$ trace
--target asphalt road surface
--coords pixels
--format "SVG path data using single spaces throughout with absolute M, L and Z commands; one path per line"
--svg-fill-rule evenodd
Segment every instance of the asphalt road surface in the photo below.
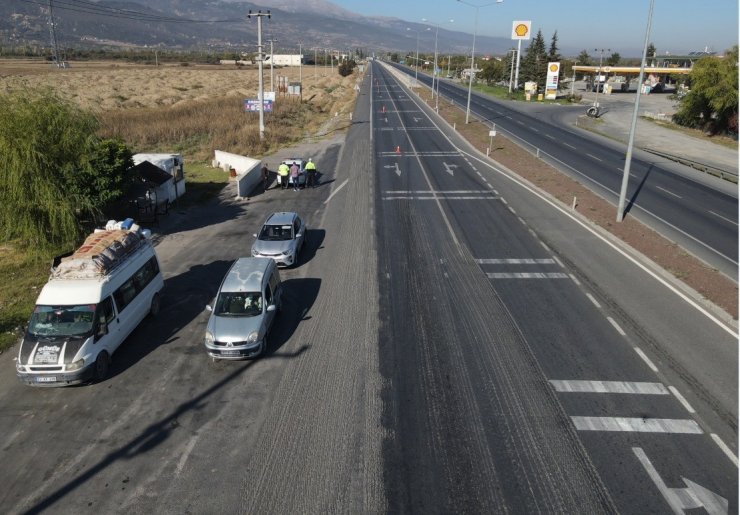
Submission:
M 320 187 L 299 192 L 271 189 L 240 201 L 225 195 L 208 205 L 173 215 L 158 234 L 157 250 L 166 280 L 161 315 L 143 322 L 114 356 L 111 377 L 99 384 L 63 389 L 29 388 L 16 381 L 12 351 L 0 356 L 1 512 L 8 513 L 309 513 L 455 512 L 668 513 L 702 507 L 711 513 L 737 512 L 737 334 L 700 306 L 693 305 L 660 276 L 473 153 L 410 95 L 389 72 L 373 64 L 363 83 L 345 142 L 310 150 L 322 173 Z M 306 219 L 310 231 L 298 267 L 281 271 L 286 303 L 271 336 L 267 356 L 253 362 L 212 362 L 204 352 L 203 337 L 208 314 L 204 310 L 233 259 L 248 255 L 253 236 L 269 212 L 295 209 Z
M 642 159 L 637 153 L 632 160 L 626 198 L 627 215 L 635 216 L 737 281 L 738 257 L 738 197 L 690 176 L 676 173 L 654 156 Z M 617 205 L 625 163 L 625 145 L 605 142 L 599 138 L 590 137 L 558 124 L 553 124 L 491 97 L 473 93 L 471 97 L 470 109 L 473 116 L 504 131 L 526 147 L 533 150 L 538 149 L 541 158 L 568 173 Z M 468 90 L 452 82 L 443 80 L 439 85 L 440 95 L 462 106 L 467 106 Z M 430 86 L 432 78 L 422 74 L 418 80 Z M 413 74 L 408 68 L 396 65 L 401 70 Z

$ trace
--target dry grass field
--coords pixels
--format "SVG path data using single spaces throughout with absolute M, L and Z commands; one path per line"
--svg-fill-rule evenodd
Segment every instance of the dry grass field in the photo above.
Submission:
M 265 67 L 264 76 L 265 89 L 270 90 L 271 81 L 276 88 L 281 76 L 292 82 L 303 81 L 303 103 L 296 97 L 278 96 L 274 112 L 265 115 L 266 137 L 264 141 L 259 140 L 257 113 L 244 113 L 243 99 L 257 98 L 258 74 L 256 67 L 238 67 L 231 65 L 173 65 L 155 66 L 100 62 L 72 62 L 69 69 L 58 69 L 43 61 L 0 59 L 0 92 L 32 88 L 50 88 L 61 96 L 96 114 L 101 124 L 101 135 L 121 137 L 134 152 L 182 152 L 189 161 L 210 161 L 214 148 L 254 156 L 262 155 L 317 131 L 339 113 L 338 119 L 346 117 L 354 107 L 356 74 L 342 78 L 335 69 L 311 66 L 274 68 L 272 81 L 269 67 Z

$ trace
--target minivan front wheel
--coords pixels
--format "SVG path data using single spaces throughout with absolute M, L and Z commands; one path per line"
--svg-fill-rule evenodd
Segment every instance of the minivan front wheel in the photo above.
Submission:
M 94 378 L 96 382 L 102 381 L 107 377 L 109 369 L 110 361 L 110 357 L 106 351 L 101 351 L 98 355 L 96 360 L 94 364 Z

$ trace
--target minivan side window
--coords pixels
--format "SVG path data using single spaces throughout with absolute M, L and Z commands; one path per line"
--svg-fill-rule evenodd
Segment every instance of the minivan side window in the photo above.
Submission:
M 109 296 L 99 303 L 96 309 L 96 326 L 95 333 L 96 339 L 98 339 L 106 334 L 103 329 L 108 326 L 115 316 L 111 297 Z
M 266 306 L 268 306 L 272 304 L 272 295 L 271 286 L 268 284 L 265 289 L 265 296 Z
M 113 294 L 119 312 L 121 312 L 134 300 L 137 295 L 143 291 L 146 287 L 156 276 L 159 271 L 158 264 L 155 256 L 149 260 L 138 270 L 123 284 Z

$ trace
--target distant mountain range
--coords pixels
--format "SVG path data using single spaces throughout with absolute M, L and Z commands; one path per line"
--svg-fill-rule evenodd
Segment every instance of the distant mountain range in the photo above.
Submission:
M 301 43 L 306 55 L 313 49 L 362 49 L 369 53 L 395 51 L 404 53 L 416 51 L 416 34 L 419 30 L 419 53 L 432 53 L 434 46 L 434 30 L 425 30 L 429 25 L 388 17 L 367 17 L 347 10 L 325 0 L 255 0 L 248 2 L 236 0 L 100 0 L 51 0 L 57 41 L 60 47 L 163 47 L 171 49 L 210 49 L 255 52 L 257 42 L 257 19 L 246 19 L 248 11 L 271 10 L 271 19 L 263 18 L 263 41 L 273 38 L 275 53 L 296 52 Z M 48 0 L 1 0 L 0 5 L 0 45 L 28 44 L 50 46 L 49 13 Z M 471 34 L 439 28 L 438 52 L 461 54 L 469 52 L 472 40 Z M 493 38 L 479 35 L 476 40 L 476 54 L 504 54 L 512 45 L 511 39 Z

